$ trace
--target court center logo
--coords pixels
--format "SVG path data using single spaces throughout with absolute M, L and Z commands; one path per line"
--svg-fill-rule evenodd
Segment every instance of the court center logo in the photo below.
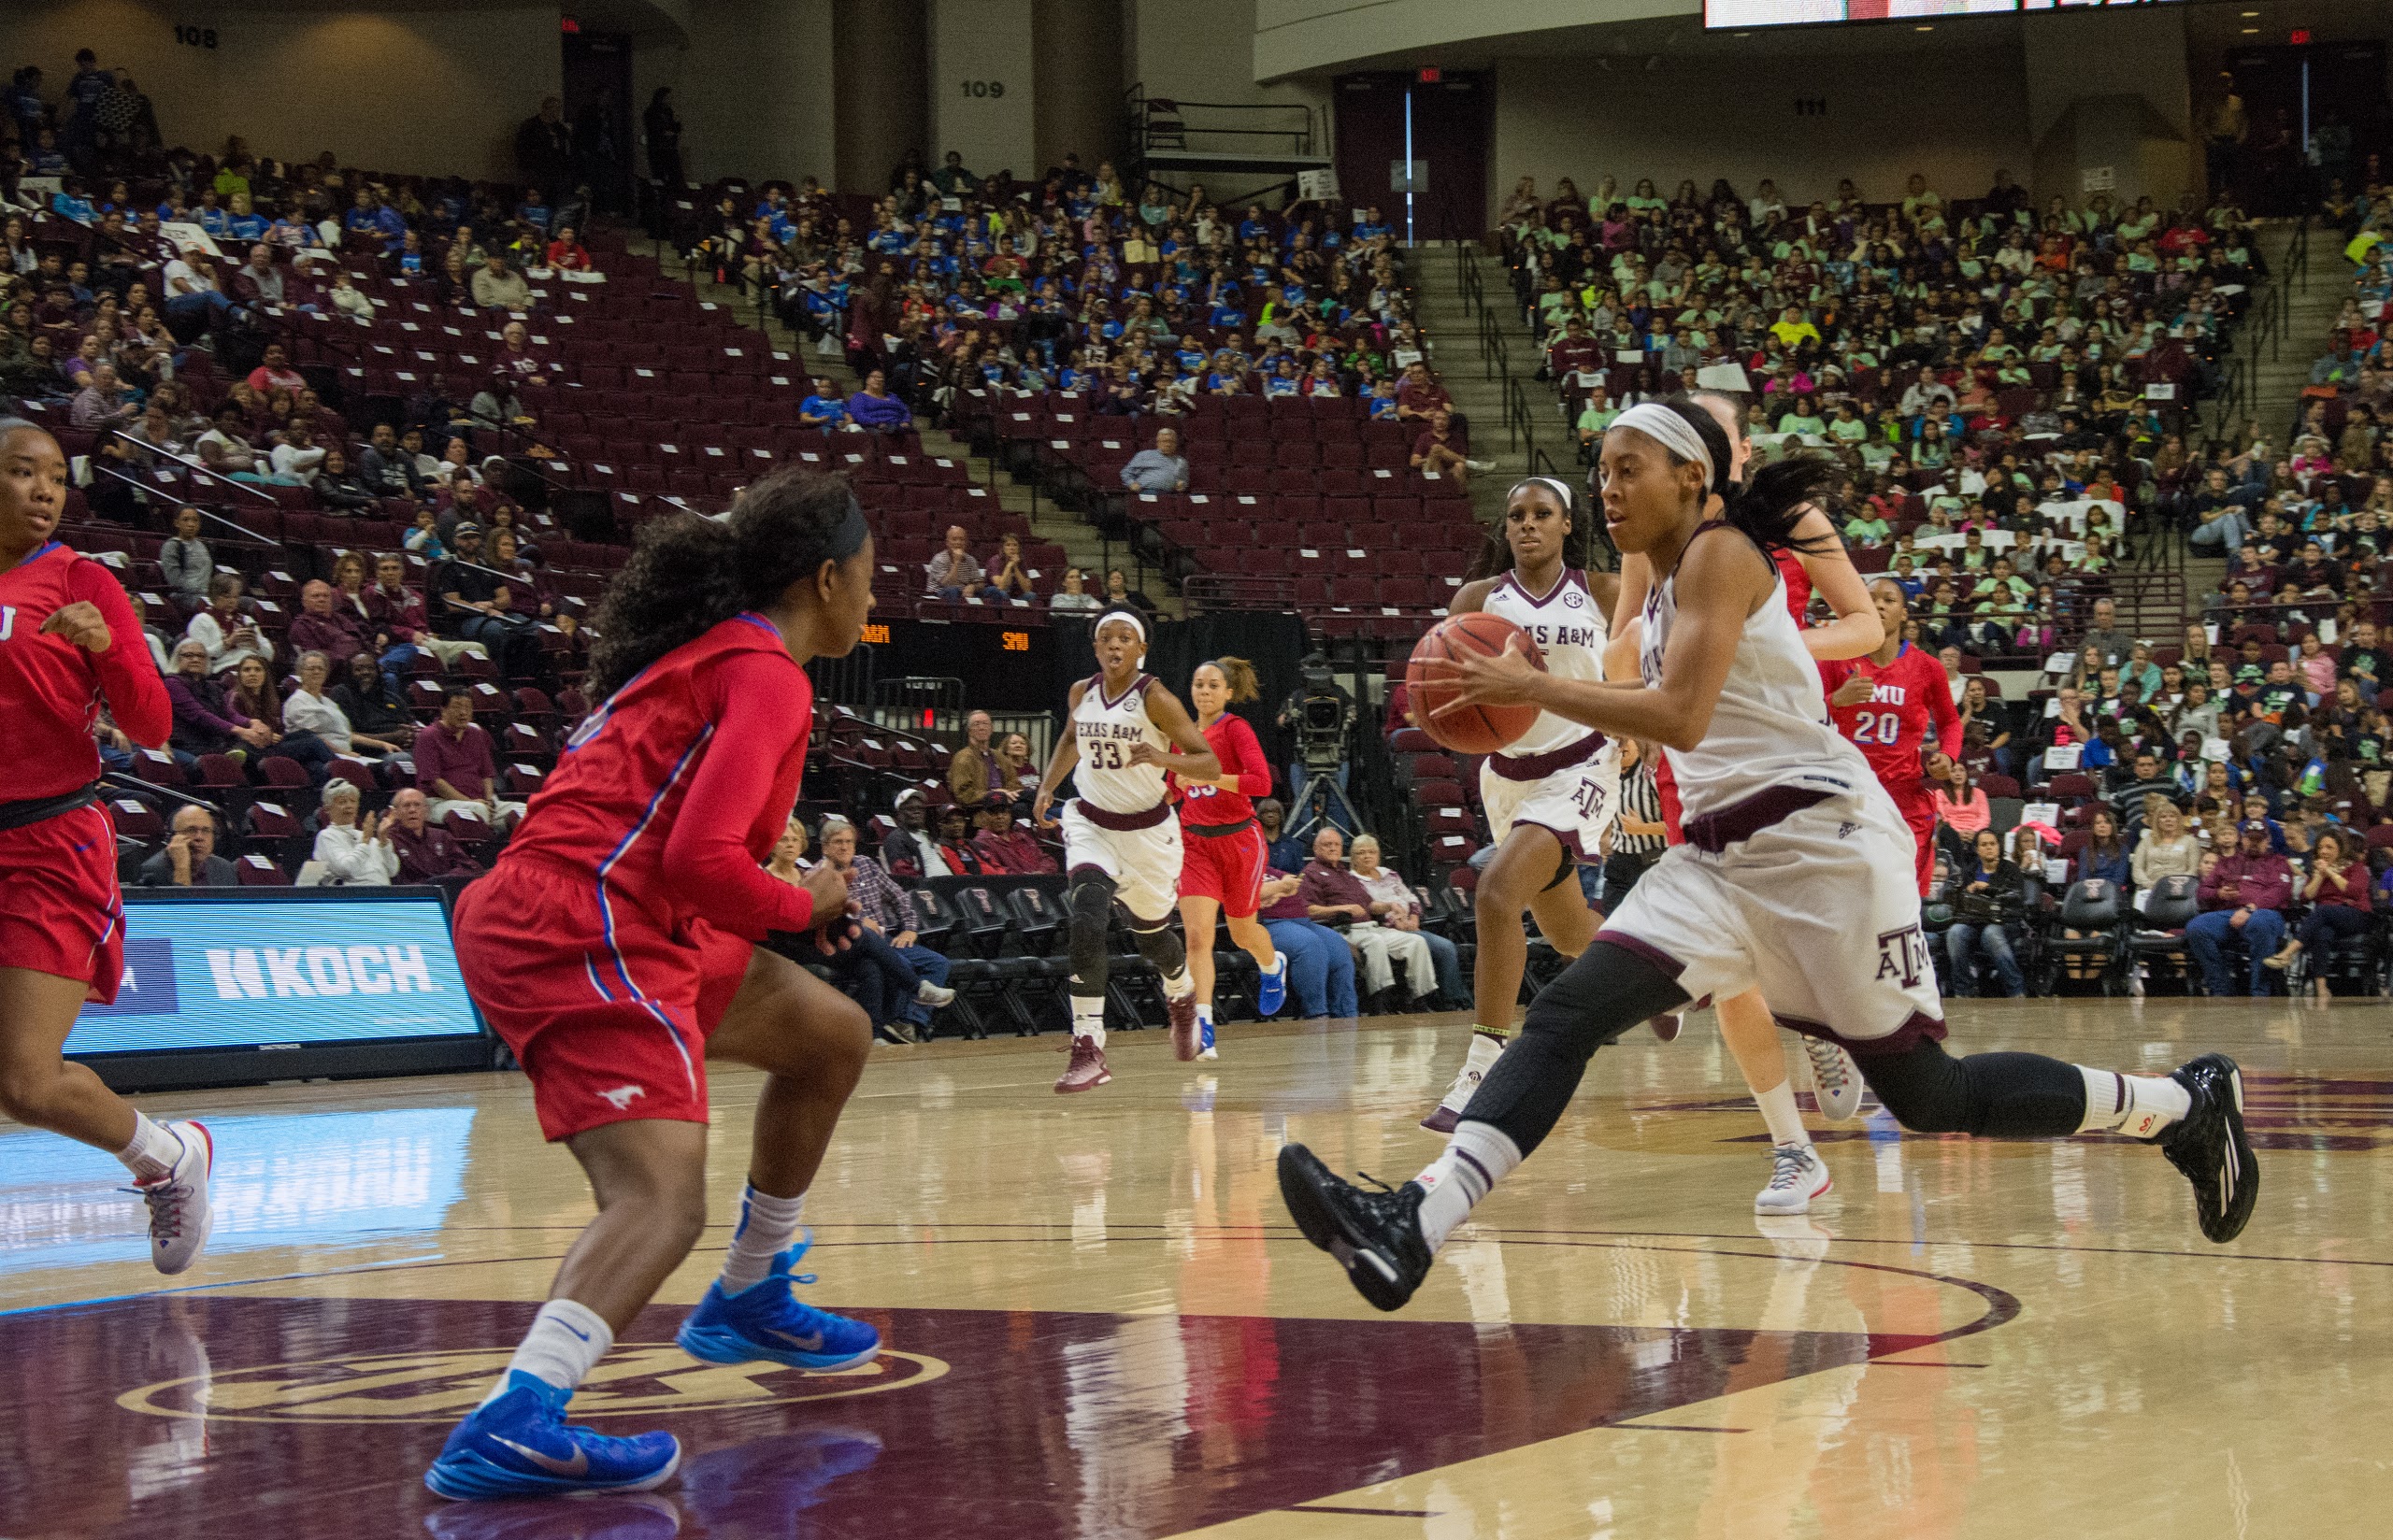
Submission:
M 478 1405 L 513 1356 L 511 1348 L 351 1356 L 240 1369 L 153 1384 L 123 1392 L 117 1401 L 124 1409 L 163 1417 L 310 1424 L 453 1422 Z M 939 1359 L 884 1348 L 873 1362 L 822 1375 L 764 1362 L 726 1366 L 699 1363 L 670 1343 L 619 1344 L 587 1378 L 572 1403 L 575 1419 L 745 1409 L 772 1405 L 840 1399 L 905 1389 L 945 1376 L 951 1366 Z

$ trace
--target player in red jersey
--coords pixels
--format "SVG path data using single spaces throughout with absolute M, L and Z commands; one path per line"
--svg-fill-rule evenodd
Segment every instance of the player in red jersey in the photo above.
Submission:
M 1221 775 L 1209 780 L 1172 776 L 1172 786 L 1184 796 L 1180 810 L 1183 847 L 1179 905 L 1186 935 L 1188 968 L 1196 988 L 1197 1032 L 1191 1057 L 1211 1060 L 1218 1058 L 1212 1009 L 1215 971 L 1212 944 L 1216 913 L 1225 913 L 1231 938 L 1254 958 L 1261 973 L 1257 1011 L 1266 1019 L 1276 1013 L 1285 1000 L 1286 962 L 1259 920 L 1260 891 L 1268 865 L 1267 847 L 1254 814 L 1253 798 L 1269 795 L 1273 779 L 1253 727 L 1228 707 L 1258 697 L 1259 688 L 1253 665 L 1244 659 L 1225 657 L 1197 665 L 1189 689 L 1197 726 L 1221 764 Z
M 1755 1198 L 1755 1212 L 1771 1216 L 1799 1214 L 1832 1187 L 1832 1178 L 1805 1128 L 1788 1075 L 1776 1019 L 1756 989 L 1714 1003 L 1719 1028 L 1772 1134 L 1771 1176 Z M 1805 511 L 1792 533 L 1797 549 L 1770 551 L 1806 650 L 1816 660 L 1854 658 L 1882 644 L 1884 631 L 1865 584 L 1845 551 L 1827 513 L 1814 506 Z M 1813 1071 L 1815 1099 L 1824 1115 L 1841 1121 L 1857 1112 L 1863 1081 L 1850 1053 L 1835 1043 L 1809 1036 L 1801 1040 Z M 1732 395 L 1703 391 L 1688 398 L 1719 421 L 1732 448 L 1731 486 L 1743 484 L 1752 451 L 1741 405 Z M 1623 558 L 1621 617 L 1641 614 L 1651 587 L 1651 567 L 1637 556 Z M 1656 787 L 1669 843 L 1681 844 L 1680 804 L 1665 755 L 1656 769 Z M 1632 671 L 1640 627 L 1615 622 L 1613 646 L 1626 649 L 1616 668 Z M 1835 616 L 1826 626 L 1808 626 L 1807 615 L 1815 588 Z M 1676 1025 L 1655 1022 L 1657 1036 L 1675 1037 Z
M 1962 732 L 1949 686 L 1938 660 L 1901 639 L 1907 599 L 1899 584 L 1881 578 L 1870 588 L 1886 640 L 1860 659 L 1818 662 L 1832 717 L 1840 731 L 1859 749 L 1910 826 L 1916 845 L 1918 883 L 1923 897 L 1928 892 L 1933 875 L 1936 814 L 1928 779 L 1942 779 L 1960 749 Z M 1935 741 L 1932 750 L 1927 744 L 1931 726 Z
M 0 1113 L 111 1152 L 130 1169 L 150 1208 L 152 1264 L 166 1275 L 183 1272 L 204 1248 L 212 1220 L 208 1190 L 213 1142 L 201 1123 L 156 1124 L 106 1087 L 91 1069 L 62 1056 L 83 1003 L 114 1003 L 123 971 L 123 912 L 117 881 L 115 832 L 96 795 L 101 765 L 93 734 L 103 703 L 125 735 L 148 747 L 164 745 L 171 726 L 168 698 L 125 594 L 109 570 L 53 539 L 64 508 L 68 473 L 61 447 L 48 432 L 21 420 L 0 419 L 0 712 L 9 757 L 9 797 L 0 805 Z
M 425 1481 L 440 1496 L 472 1498 L 654 1487 L 672 1476 L 681 1449 L 669 1433 L 605 1437 L 564 1422 L 570 1395 L 695 1245 L 704 1225 L 708 1053 L 763 1068 L 742 1213 L 723 1272 L 677 1338 L 694 1357 L 723 1364 L 760 1360 L 824 1372 L 864 1363 L 879 1350 L 874 1329 L 797 1302 L 791 1269 L 810 1242 L 798 1225 L 803 1199 L 870 1049 L 870 1025 L 857 1005 L 788 959 L 753 945 L 770 931 L 807 932 L 845 916 L 846 879 L 826 863 L 794 887 L 760 869 L 795 802 L 812 717 L 805 661 L 851 650 L 871 606 L 872 545 L 862 511 L 843 482 L 792 470 L 758 481 L 722 522 L 693 516 L 652 524 L 594 619 L 590 685 L 606 699 L 574 733 L 494 870 L 467 889 L 455 915 L 459 959 L 468 988 L 530 1077 L 543 1134 L 567 1146 L 588 1176 L 600 1212 L 566 1254 L 546 1303 L 493 1394 L 452 1434 Z

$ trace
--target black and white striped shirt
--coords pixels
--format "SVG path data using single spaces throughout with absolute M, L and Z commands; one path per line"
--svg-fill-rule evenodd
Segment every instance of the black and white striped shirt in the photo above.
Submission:
M 1636 766 L 1623 773 L 1621 784 L 1622 820 L 1614 825 L 1612 848 L 1616 854 L 1644 856 L 1658 854 L 1666 846 L 1666 837 L 1663 834 L 1633 834 L 1627 832 L 1627 819 L 1658 825 L 1661 821 L 1660 801 L 1651 757 L 1641 757 Z

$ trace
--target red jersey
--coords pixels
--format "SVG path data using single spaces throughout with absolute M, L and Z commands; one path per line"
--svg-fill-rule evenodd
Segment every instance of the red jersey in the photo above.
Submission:
M 1808 628 L 1807 615 L 1813 588 L 1812 579 L 1797 553 L 1790 549 L 1777 549 L 1770 553 L 1785 585 L 1788 606 L 1798 631 Z
M 1899 802 L 1917 801 L 1925 794 L 1923 749 L 1932 724 L 1938 749 L 1949 758 L 1960 752 L 1960 722 L 1942 666 L 1935 659 L 1905 641 L 1891 662 L 1880 667 L 1868 658 L 1819 662 L 1824 690 L 1831 697 L 1856 672 L 1874 679 L 1871 698 L 1850 706 L 1829 705 L 1829 715 L 1839 730 L 1862 751 L 1881 781 Z
M 7 722 L 11 777 L 0 800 L 45 800 L 68 794 L 98 779 L 102 769 L 93 731 L 104 700 L 118 727 L 134 741 L 153 748 L 165 744 L 171 726 L 171 710 L 165 685 L 123 591 L 108 568 L 52 540 L 0 575 L 0 721 Z M 107 623 L 112 645 L 97 654 L 63 636 L 41 632 L 53 613 L 78 601 L 93 603 Z
M 788 653 L 778 628 L 761 615 L 746 612 L 670 651 L 626 682 L 576 730 L 499 863 L 532 861 L 595 880 L 606 928 L 632 920 L 678 937 L 695 918 L 753 942 L 770 930 L 807 930 L 813 917 L 806 892 L 767 875 L 760 865 L 784 830 L 798 791 L 811 720 L 811 682 Z
M 1212 726 L 1203 729 L 1203 735 L 1217 756 L 1226 785 L 1187 787 L 1174 776 L 1171 785 L 1183 798 L 1179 813 L 1183 823 L 1211 826 L 1235 824 L 1254 818 L 1253 799 L 1270 795 L 1272 781 L 1270 770 L 1254 729 L 1237 713 L 1225 711 Z

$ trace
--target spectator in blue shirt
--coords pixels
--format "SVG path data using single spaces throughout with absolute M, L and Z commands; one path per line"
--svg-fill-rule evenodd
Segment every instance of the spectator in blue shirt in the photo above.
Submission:
M 1158 431 L 1154 449 L 1139 450 L 1124 466 L 1121 475 L 1123 485 L 1134 492 L 1154 493 L 1185 492 L 1190 483 L 1190 463 L 1181 455 L 1178 431 L 1167 426 Z
M 847 418 L 846 398 L 838 393 L 836 383 L 827 377 L 818 377 L 815 382 L 815 391 L 800 404 L 800 422 L 802 426 L 835 432 L 841 428 Z

